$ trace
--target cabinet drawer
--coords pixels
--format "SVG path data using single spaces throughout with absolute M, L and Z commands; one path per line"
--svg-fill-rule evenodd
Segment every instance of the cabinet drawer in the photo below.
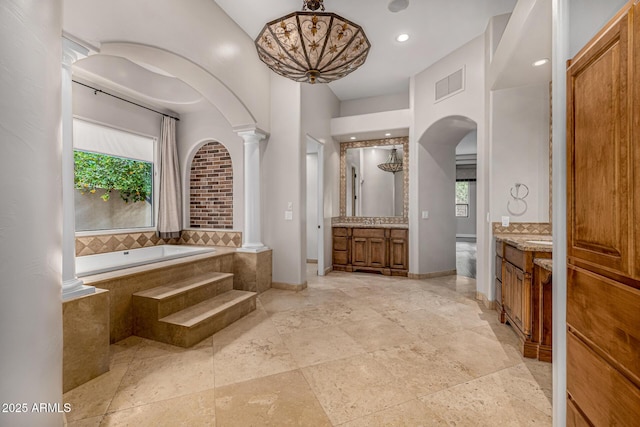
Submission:
M 504 257 L 506 260 L 522 270 L 525 270 L 526 261 L 525 256 L 525 252 L 522 251 L 514 247 L 509 245 L 505 245 L 504 250 Z
M 640 390 L 586 346 L 581 340 L 575 337 L 572 333 L 567 333 L 567 390 L 571 397 L 581 409 L 592 424 L 596 426 L 619 426 L 634 425 L 634 420 L 640 419 Z
M 333 230 L 333 236 L 339 236 L 346 237 L 347 235 L 347 228 L 341 227 L 334 227 Z
M 395 239 L 407 239 L 408 235 L 408 230 L 404 229 L 390 229 L 390 238 Z
M 346 237 L 342 237 L 334 236 L 333 243 L 333 249 L 339 251 L 346 251 L 347 249 L 347 239 Z
M 619 363 L 627 368 L 636 378 L 640 385 L 640 291 L 579 268 L 570 265 L 568 269 L 567 308 L 567 324 L 610 355 Z
M 354 228 L 353 231 L 353 236 L 356 237 L 373 237 L 384 238 L 385 236 L 385 229 L 375 228 Z

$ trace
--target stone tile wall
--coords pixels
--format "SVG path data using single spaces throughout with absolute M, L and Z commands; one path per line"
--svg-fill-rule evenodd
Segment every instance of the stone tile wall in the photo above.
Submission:
M 76 256 L 90 255 L 159 245 L 168 244 L 202 245 L 207 246 L 220 246 L 234 248 L 242 247 L 242 233 L 237 231 L 203 230 L 184 230 L 180 239 L 162 239 L 156 236 L 155 232 L 123 233 L 109 234 L 90 236 L 76 237 Z
M 533 234 L 548 235 L 552 234 L 552 227 L 550 223 L 510 223 L 510 225 L 506 227 L 503 227 L 500 222 L 495 222 L 492 224 L 493 228 L 493 234 L 513 233 L 514 234 Z

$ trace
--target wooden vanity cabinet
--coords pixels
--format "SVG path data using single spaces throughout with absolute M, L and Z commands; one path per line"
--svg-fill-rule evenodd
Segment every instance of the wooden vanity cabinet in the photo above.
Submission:
M 539 356 L 541 322 L 544 316 L 540 310 L 541 304 L 539 300 L 540 294 L 534 280 L 534 258 L 551 258 L 551 252 L 524 251 L 506 243 L 498 242 L 502 244 L 503 257 L 501 257 L 502 267 L 502 286 L 500 320 L 504 323 L 509 323 L 514 329 L 520 340 L 523 356 L 530 358 L 538 358 Z M 549 319 L 552 313 L 548 312 Z
M 376 227 L 359 227 L 333 227 L 333 270 L 351 272 L 355 271 L 372 272 L 388 275 L 408 276 L 408 229 L 403 229 Z

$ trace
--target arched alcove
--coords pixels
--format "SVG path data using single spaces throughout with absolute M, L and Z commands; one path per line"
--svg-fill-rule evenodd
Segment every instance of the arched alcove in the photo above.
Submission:
M 190 192 L 189 205 L 190 228 L 198 228 L 233 229 L 233 169 L 232 160 L 228 150 L 224 145 L 218 142 L 212 141 L 201 146 L 196 153 L 191 163 L 189 188 Z

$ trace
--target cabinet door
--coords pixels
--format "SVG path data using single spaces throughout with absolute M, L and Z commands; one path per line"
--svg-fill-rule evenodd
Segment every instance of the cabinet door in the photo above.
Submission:
M 352 242 L 352 264 L 359 266 L 367 266 L 368 259 L 367 254 L 369 251 L 368 239 L 360 237 L 353 237 Z
M 393 236 L 390 240 L 389 257 L 390 255 L 390 268 L 395 269 L 408 269 L 407 254 L 407 244 L 406 239 L 402 238 L 393 238 Z
M 512 306 L 513 308 L 513 303 L 515 276 L 515 267 L 509 263 L 505 263 L 505 267 L 503 279 L 503 287 L 504 293 L 503 298 L 504 310 L 511 318 L 513 314 Z
M 567 84 L 568 89 L 567 146 L 568 175 L 567 180 L 568 203 L 567 210 L 568 255 L 570 263 L 577 263 L 624 275 L 630 274 L 630 252 L 629 237 L 631 233 L 629 218 L 630 196 L 630 122 L 629 109 L 633 84 L 629 77 L 628 52 L 629 14 L 625 14 L 588 48 L 579 53 L 568 69 Z
M 368 242 L 370 253 L 369 252 L 368 266 L 375 267 L 387 267 L 386 258 L 386 239 L 382 238 L 369 238 Z
M 523 315 L 524 285 L 524 276 L 522 271 L 514 267 L 513 299 L 512 302 L 512 318 L 518 328 L 522 331 L 524 331 Z
M 518 316 L 520 323 L 520 328 L 526 336 L 531 336 L 532 316 L 532 286 L 530 274 L 525 274 L 522 270 L 516 269 L 516 285 L 519 295 L 518 304 L 518 309 L 519 311 Z

